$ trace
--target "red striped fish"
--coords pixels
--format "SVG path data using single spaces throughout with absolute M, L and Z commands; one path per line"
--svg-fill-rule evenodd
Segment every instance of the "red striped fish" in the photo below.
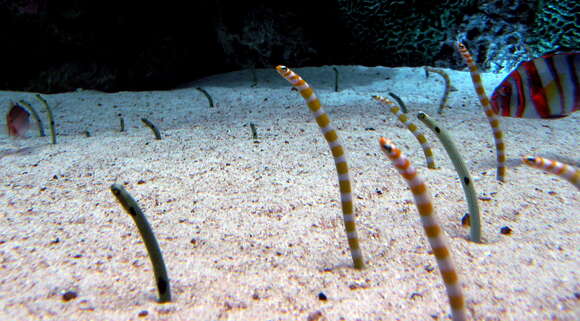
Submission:
M 503 80 L 501 84 L 495 89 L 491 98 L 492 109 L 500 116 L 523 118 L 558 118 L 565 117 L 580 109 L 580 94 L 579 83 L 580 73 L 579 69 L 580 63 L 580 52 L 570 52 L 566 53 L 551 53 L 532 60 L 523 62 Z
M 29 122 L 29 118 L 30 114 L 22 107 L 16 103 L 12 103 L 12 105 L 6 117 L 6 122 L 8 130 L 8 136 L 23 136 L 29 127 L 30 126 Z

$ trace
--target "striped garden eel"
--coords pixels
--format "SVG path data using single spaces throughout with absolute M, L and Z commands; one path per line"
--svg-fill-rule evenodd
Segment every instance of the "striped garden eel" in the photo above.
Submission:
M 503 134 L 499 119 L 493 110 L 484 88 L 478 68 L 468 50 L 461 42 L 457 42 L 456 44 L 461 55 L 468 66 L 474 87 L 488 120 L 493 132 L 496 147 L 497 169 L 497 179 L 503 182 L 505 179 L 507 169 L 506 164 L 505 145 L 503 139 Z
M 424 181 L 418 174 L 416 170 L 411 163 L 391 141 L 381 136 L 379 142 L 381 149 L 391 161 L 401 175 L 406 181 L 410 188 L 414 198 L 416 206 L 420 215 L 423 227 L 439 267 L 442 278 L 445 285 L 452 313 L 452 319 L 455 321 L 461 321 L 466 320 L 466 315 L 465 300 L 463 295 L 460 281 L 452 260 L 450 251 L 447 244 L 442 228 L 440 226 L 436 217 L 430 194 Z
M 532 167 L 547 171 L 551 173 L 559 176 L 567 180 L 580 190 L 580 171 L 570 165 L 556 161 L 540 157 L 526 156 L 522 158 L 523 163 L 531 167 Z
M 310 86 L 297 74 L 285 66 L 280 65 L 276 67 L 277 72 L 295 87 L 305 100 L 329 146 L 335 161 L 336 168 L 338 175 L 339 185 L 344 223 L 353 262 L 355 269 L 364 269 L 364 261 L 360 247 L 354 219 L 352 195 L 351 185 L 345 151 L 339 140 L 336 130 L 331 126 L 329 117 L 325 112 L 319 100 Z
M 431 72 L 436 73 L 443 77 L 445 84 L 444 93 L 442 97 L 438 111 L 438 114 L 442 114 L 444 109 L 447 104 L 448 99 L 451 88 L 451 82 L 449 77 L 447 73 L 442 70 L 437 69 L 430 67 L 425 67 L 426 73 Z
M 433 152 L 425 137 L 414 123 L 410 122 L 408 117 L 406 114 L 402 113 L 400 108 L 392 101 L 384 97 L 375 95 L 371 97 L 388 108 L 398 119 L 402 123 L 407 127 L 416 138 L 419 142 L 423 150 L 426 160 L 428 169 L 434 169 L 436 168 L 433 156 Z

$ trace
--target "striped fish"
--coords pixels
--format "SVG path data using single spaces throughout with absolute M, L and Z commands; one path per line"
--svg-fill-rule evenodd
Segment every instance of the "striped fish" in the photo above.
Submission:
M 6 122 L 8 130 L 8 135 L 13 136 L 22 137 L 29 127 L 30 127 L 29 118 L 30 115 L 26 109 L 15 103 L 11 103 L 12 105 L 6 117 Z
M 523 118 L 540 118 L 544 119 L 565 117 L 580 109 L 580 94 L 579 83 L 580 73 L 579 69 L 580 63 L 580 51 L 563 53 L 551 53 L 535 59 L 521 63 L 515 70 L 510 73 L 494 91 L 491 100 L 492 109 L 500 116 Z

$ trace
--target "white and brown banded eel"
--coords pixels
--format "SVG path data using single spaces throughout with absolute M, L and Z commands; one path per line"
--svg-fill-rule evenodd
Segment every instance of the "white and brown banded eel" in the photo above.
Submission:
M 456 43 L 459 52 L 468 66 L 474 87 L 489 123 L 492 129 L 494 137 L 496 149 L 497 167 L 497 179 L 503 182 L 505 179 L 507 170 L 506 163 L 505 144 L 503 140 L 503 133 L 499 119 L 497 115 L 492 108 L 488 97 L 484 88 L 479 70 L 467 48 L 460 42 Z
M 397 118 L 402 124 L 406 126 L 409 130 L 416 138 L 419 142 L 423 150 L 426 159 L 427 167 L 430 169 L 434 169 L 436 168 L 432 149 L 426 138 L 422 132 L 418 128 L 414 123 L 410 121 L 407 115 L 401 111 L 401 108 L 392 101 L 382 96 L 375 95 L 371 97 L 388 108 Z
M 432 202 L 430 193 L 425 182 L 418 174 L 416 170 L 411 163 L 391 141 L 383 137 L 379 139 L 380 148 L 391 161 L 401 175 L 406 181 L 412 193 L 421 219 L 422 225 L 435 257 L 447 292 L 452 314 L 453 321 L 462 321 L 466 320 L 466 311 L 465 302 L 460 281 L 453 262 L 450 251 L 445 238 L 444 233 L 438 222 Z
M 364 268 L 364 261 L 360 246 L 354 218 L 351 182 L 344 148 L 340 142 L 338 135 L 335 129 L 331 126 L 329 117 L 325 112 L 319 100 L 311 87 L 297 74 L 285 66 L 280 65 L 275 68 L 281 76 L 291 83 L 293 87 L 297 89 L 301 95 L 305 100 L 329 146 L 334 159 L 338 176 L 344 224 L 355 270 Z
M 526 156 L 522 158 L 523 163 L 531 167 L 547 171 L 551 173 L 559 176 L 567 180 L 572 184 L 578 189 L 580 190 L 580 171 L 570 165 L 561 162 L 540 157 Z

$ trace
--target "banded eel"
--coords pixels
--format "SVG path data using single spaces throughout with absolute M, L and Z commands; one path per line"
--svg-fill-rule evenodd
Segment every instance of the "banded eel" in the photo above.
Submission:
M 556 161 L 540 157 L 526 156 L 521 159 L 526 165 L 543 170 L 545 170 L 551 173 L 559 176 L 567 180 L 580 190 L 580 171 L 570 165 Z
M 425 67 L 426 73 L 431 72 L 436 73 L 443 77 L 445 83 L 445 87 L 443 97 L 442 97 L 438 111 L 438 114 L 442 114 L 444 108 L 447 104 L 448 99 L 451 88 L 451 82 L 449 77 L 447 73 L 441 70 L 429 67 Z
M 291 83 L 293 87 L 297 89 L 301 95 L 305 100 L 329 146 L 334 159 L 338 176 L 344 224 L 355 270 L 364 268 L 364 259 L 360 248 L 358 236 L 354 219 L 352 193 L 351 184 L 345 152 L 335 129 L 331 126 L 329 117 L 325 112 L 319 100 L 310 86 L 297 74 L 285 66 L 280 65 L 275 68 L 281 76 Z
M 391 141 L 381 136 L 379 142 L 381 149 L 391 161 L 401 175 L 406 181 L 410 188 L 414 198 L 416 206 L 420 215 L 424 230 L 438 264 L 443 281 L 445 285 L 452 313 L 452 319 L 455 321 L 461 321 L 466 320 L 466 312 L 465 301 L 462 290 L 460 281 L 452 260 L 450 251 L 447 244 L 443 231 L 438 222 L 432 203 L 430 194 L 424 181 L 418 174 L 416 170 L 411 163 Z
M 436 168 L 433 156 L 433 152 L 425 137 L 414 123 L 410 122 L 406 114 L 402 113 L 400 108 L 395 103 L 388 99 L 384 97 L 375 95 L 371 97 L 388 108 L 398 119 L 402 123 L 407 127 L 416 138 L 419 142 L 423 150 L 426 159 L 427 167 L 430 169 L 434 169 Z
M 485 91 L 478 68 L 468 50 L 461 42 L 457 42 L 456 44 L 461 55 L 468 66 L 476 93 L 477 93 L 481 104 L 484 109 L 485 114 L 492 129 L 494 137 L 496 149 L 497 167 L 497 179 L 503 182 L 505 179 L 507 169 L 506 164 L 505 145 L 503 139 L 503 134 L 499 119 L 493 110 L 488 97 Z

